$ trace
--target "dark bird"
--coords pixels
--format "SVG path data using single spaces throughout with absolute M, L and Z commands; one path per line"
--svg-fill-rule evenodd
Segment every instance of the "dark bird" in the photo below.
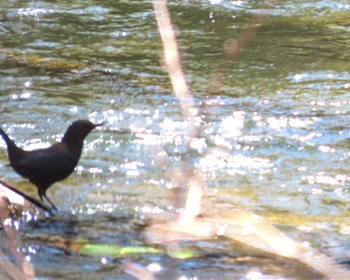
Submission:
M 47 189 L 53 184 L 66 178 L 73 172 L 80 158 L 82 151 L 84 139 L 95 127 L 102 125 L 103 124 L 94 124 L 87 120 L 79 120 L 72 123 L 68 128 L 61 141 L 47 148 L 34 150 L 30 151 L 26 151 L 18 147 L 0 127 L 0 134 L 6 143 L 10 165 L 18 174 L 26 178 L 38 188 L 38 193 L 42 203 L 44 197 L 54 210 L 57 209 L 46 194 Z

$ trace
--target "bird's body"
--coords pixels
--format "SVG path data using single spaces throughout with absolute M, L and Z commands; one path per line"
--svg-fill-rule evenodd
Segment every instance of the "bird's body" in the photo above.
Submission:
M 53 208 L 57 208 L 54 205 L 46 195 L 47 189 L 53 184 L 66 178 L 72 173 L 80 158 L 83 147 L 84 140 L 91 130 L 97 126 L 86 120 L 80 120 L 74 122 L 67 130 L 61 141 L 47 148 L 30 151 L 26 151 L 18 147 L 0 127 L 0 134 L 6 143 L 9 157 L 10 165 L 18 174 L 26 178 L 38 188 L 38 193 L 41 200 L 43 201 L 44 196 Z

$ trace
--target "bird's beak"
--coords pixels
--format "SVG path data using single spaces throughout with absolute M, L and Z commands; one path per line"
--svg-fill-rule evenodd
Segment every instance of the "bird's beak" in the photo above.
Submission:
M 94 124 L 94 128 L 96 128 L 96 127 L 104 125 L 103 121 L 102 123 Z

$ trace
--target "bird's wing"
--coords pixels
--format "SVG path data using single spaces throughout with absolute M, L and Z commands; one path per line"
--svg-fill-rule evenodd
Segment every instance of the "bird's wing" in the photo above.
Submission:
M 43 172 L 52 173 L 58 173 L 64 171 L 68 169 L 74 169 L 75 165 L 77 164 L 77 160 L 73 156 L 66 152 L 62 151 L 52 150 L 53 151 L 45 150 L 41 151 L 39 150 L 14 163 L 13 165 L 34 170 L 39 170 Z

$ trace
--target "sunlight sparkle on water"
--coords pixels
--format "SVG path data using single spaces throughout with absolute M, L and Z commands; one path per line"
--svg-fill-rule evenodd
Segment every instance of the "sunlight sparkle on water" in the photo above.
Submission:
M 295 74 L 294 76 L 294 80 L 298 82 L 302 80 L 303 78 L 302 74 Z
M 247 273 L 245 277 L 248 280 L 259 280 L 263 279 L 263 274 L 261 272 L 255 271 L 251 271 Z
M 214 5 L 222 3 L 224 0 L 210 0 L 210 4 Z
M 267 120 L 268 123 L 271 128 L 276 130 L 277 131 L 281 131 L 281 128 L 286 128 L 288 124 L 288 119 L 283 117 L 284 118 L 268 117 Z
M 328 146 L 323 145 L 319 147 L 319 149 L 321 152 L 328 153 L 334 153 L 335 151 L 335 149 Z
M 37 220 L 38 219 L 38 215 L 31 215 L 33 214 L 29 211 L 23 211 L 22 213 L 23 217 L 25 217 L 27 222 L 34 220 Z
M 123 111 L 131 115 L 148 115 L 150 114 L 150 110 L 148 109 L 143 110 L 131 108 L 129 108 L 131 107 L 127 108 Z
M 232 4 L 236 6 L 239 6 L 243 4 L 243 1 L 239 0 L 235 0 L 237 1 L 232 1 Z
M 196 150 L 200 153 L 204 152 L 207 147 L 206 140 L 205 138 L 193 138 L 195 139 L 191 139 L 190 143 L 190 147 Z
M 93 173 L 91 174 L 95 174 L 99 173 L 99 174 L 103 173 L 103 170 L 100 168 L 96 167 L 92 167 L 91 169 L 90 167 L 88 172 Z
M 314 138 L 318 138 L 322 136 L 322 133 L 318 132 L 312 132 L 310 133 L 305 136 L 298 135 L 296 134 L 292 135 L 292 139 L 296 139 L 302 142 L 305 142 L 313 139 Z
M 140 208 L 138 207 L 135 208 L 136 213 L 137 212 L 141 211 L 139 212 L 148 213 L 159 214 L 165 212 L 162 209 L 156 206 L 157 207 L 146 206 L 144 206 Z
M 345 195 L 344 189 L 342 188 L 336 188 L 334 191 L 335 195 L 339 197 L 344 197 Z
M 196 276 L 192 277 L 189 278 L 185 276 L 182 276 L 178 279 L 181 280 L 198 280 L 198 278 Z
M 221 134 L 225 137 L 233 137 L 240 136 L 242 128 L 244 127 L 245 113 L 244 111 L 235 111 L 232 116 L 229 116 L 223 119 L 220 125 L 219 132 Z
M 225 105 L 225 101 L 220 98 L 221 97 L 217 97 L 215 98 L 207 99 L 205 102 L 205 104 L 209 106 L 212 105 Z
M 34 248 L 30 246 L 28 248 L 28 252 L 30 252 L 32 254 L 36 254 L 37 252 L 38 251 Z
M 339 174 L 334 177 L 325 175 L 323 172 L 318 173 L 320 174 L 314 175 L 308 175 L 301 178 L 309 183 L 308 184 L 315 184 L 334 185 L 332 186 L 340 185 L 344 185 L 344 184 L 349 178 L 345 175 Z
M 52 8 L 51 10 L 48 10 L 40 8 L 35 9 L 31 8 L 23 9 L 25 8 L 22 8 L 18 9 L 18 14 L 21 16 L 33 16 L 37 19 L 39 15 L 44 14 L 51 13 L 53 12 Z
M 232 145 L 232 144 L 223 137 L 221 135 L 217 134 L 216 136 L 215 134 L 214 141 L 216 146 L 219 146 L 229 148 L 227 149 L 231 150 L 233 146 Z
M 274 278 L 276 277 L 271 278 L 271 276 L 263 276 L 265 275 L 258 271 L 251 271 L 247 273 L 244 279 L 247 280 L 272 280 L 270 279 L 279 280 L 285 280 L 285 278 Z
M 203 172 L 214 172 L 214 174 L 224 168 L 228 168 L 227 172 L 232 175 L 239 174 L 243 175 L 246 174 L 247 170 L 258 170 L 262 174 L 267 171 L 274 167 L 273 163 L 268 159 L 256 157 L 251 157 L 245 156 L 241 154 L 234 155 L 230 155 L 230 154 L 221 150 L 212 150 L 215 152 L 209 154 L 205 157 L 200 160 L 200 166 Z
M 85 168 L 81 165 L 77 165 L 79 166 L 75 166 L 77 167 L 75 168 L 78 174 L 81 174 L 84 169 Z
M 290 118 L 289 121 L 289 125 L 294 128 L 306 128 L 310 125 L 314 123 L 314 121 L 308 119 L 294 118 Z
M 240 141 L 253 142 L 260 142 L 262 140 L 262 136 L 258 135 L 245 135 L 239 138 Z M 237 147 L 241 147 L 241 145 L 237 145 L 235 146 L 239 149 L 241 149 Z
M 10 218 L 8 218 L 4 220 L 3 223 L 5 226 L 11 225 L 12 223 L 12 219 Z
M 147 268 L 147 269 L 153 273 L 157 273 L 161 271 L 161 265 L 157 263 L 152 263 L 148 265 Z
M 24 92 L 21 94 L 12 94 L 11 98 L 14 100 L 19 99 L 27 99 L 31 97 L 31 93 L 29 92 Z
M 133 162 L 128 162 L 122 165 L 123 168 L 127 170 L 126 172 L 128 176 L 138 176 L 140 173 L 138 169 L 140 167 L 144 167 L 144 163 L 142 162 L 135 161 Z
M 141 173 L 137 170 L 129 170 L 126 172 L 127 176 L 136 177 L 138 177 L 140 174 Z
M 225 234 L 225 230 L 229 227 L 228 226 L 227 224 L 218 224 L 217 227 L 217 233 L 216 233 L 218 236 L 223 235 Z
M 313 195 L 317 195 L 323 193 L 323 190 L 319 188 L 312 188 L 312 193 Z
M 118 172 L 118 170 L 117 166 L 113 165 L 109 167 L 109 170 L 111 173 L 115 173 L 117 170 Z
M 301 225 L 297 227 L 299 231 L 300 230 L 306 232 L 311 232 L 315 229 L 311 226 L 307 225 Z
M 74 215 L 78 213 L 82 214 L 91 215 L 101 212 L 112 213 L 114 210 L 115 212 L 115 205 L 111 203 L 95 204 L 91 204 L 87 203 L 84 205 L 85 207 L 86 208 L 72 209 L 72 214 Z
M 78 111 L 78 107 L 76 106 L 74 106 L 70 108 L 69 111 L 73 113 L 77 113 Z
M 48 143 L 40 142 L 40 139 L 33 139 L 28 143 L 27 144 L 26 149 L 29 150 L 44 149 L 49 147 L 50 145 L 50 143 Z
M 137 140 L 136 138 L 135 143 L 141 142 L 146 145 L 161 145 L 163 142 L 163 138 L 158 135 L 150 133 L 148 133 L 144 131 L 145 132 L 135 132 L 135 135 L 137 136 Z

